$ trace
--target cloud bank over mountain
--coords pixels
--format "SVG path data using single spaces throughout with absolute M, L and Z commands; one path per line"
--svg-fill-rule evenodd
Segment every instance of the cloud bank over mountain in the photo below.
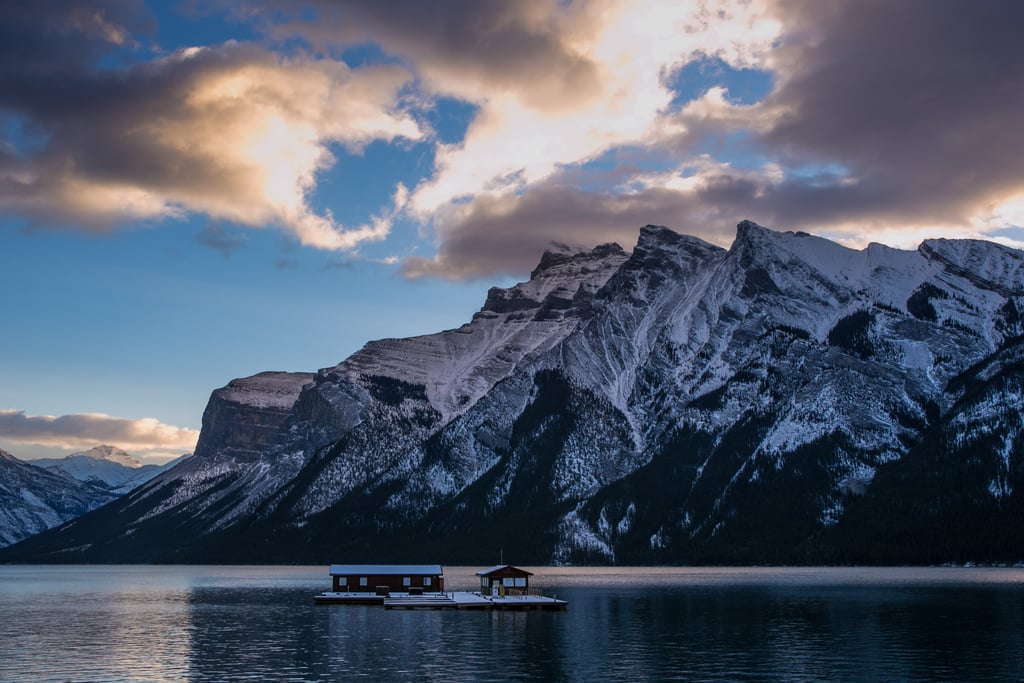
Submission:
M 393 241 L 405 276 L 459 279 L 525 272 L 550 240 L 585 245 L 628 238 L 637 225 L 654 222 L 678 226 L 724 245 L 737 218 L 754 214 L 775 225 L 812 230 L 858 246 L 874 240 L 911 247 L 925 236 L 976 236 L 1017 244 L 1024 219 L 1024 142 L 1014 133 L 1024 96 L 1019 77 L 1024 49 L 1012 31 L 1024 18 L 1020 5 L 939 1 L 825 3 L 791 0 L 648 2 L 633 0 L 415 3 L 249 1 L 208 5 L 203 11 L 245 30 L 246 38 L 162 49 L 159 18 L 141 2 L 23 4 L 4 9 L 0 104 L 6 120 L 0 152 L 0 208 L 37 224 L 102 231 L 140 221 L 178 220 L 195 215 L 250 228 L 276 227 L 310 248 L 356 253 L 369 242 Z M 348 216 L 321 196 L 326 176 L 340 167 L 361 168 L 370 145 L 392 148 L 417 171 L 403 174 L 387 166 L 369 169 L 391 196 L 359 216 Z M 454 102 L 461 106 L 463 127 L 454 134 L 439 129 L 437 116 Z
M 132 419 L 115 417 L 101 413 L 73 414 L 58 416 L 27 415 L 23 410 L 0 410 L 0 438 L 7 442 L 23 444 L 35 444 L 70 449 L 104 443 L 132 450 L 171 450 L 179 453 L 194 448 L 199 434 L 195 430 L 164 424 L 153 418 Z

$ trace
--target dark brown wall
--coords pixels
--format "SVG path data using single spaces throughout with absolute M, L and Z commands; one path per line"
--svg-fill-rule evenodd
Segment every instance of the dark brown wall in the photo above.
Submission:
M 340 576 L 333 576 L 333 591 L 338 592 L 375 592 L 378 586 L 387 586 L 389 591 L 404 592 L 410 587 L 422 588 L 427 592 L 439 592 L 444 590 L 443 577 L 437 575 L 420 575 L 414 574 L 404 575 L 360 575 L 347 575 L 348 585 L 344 586 L 339 583 Z M 367 580 L 367 586 L 359 586 L 359 580 L 361 576 L 365 576 Z M 411 578 L 411 586 L 405 586 L 402 579 L 406 576 Z M 423 580 L 425 576 L 431 579 L 430 585 L 426 586 Z

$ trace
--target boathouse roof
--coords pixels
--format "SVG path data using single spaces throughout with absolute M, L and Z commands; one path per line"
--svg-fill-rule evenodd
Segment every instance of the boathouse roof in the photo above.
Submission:
M 532 576 L 534 573 L 506 564 L 500 564 L 477 572 L 477 576 L 488 576 L 495 573 L 504 572 L 515 574 L 522 576 Z
M 332 564 L 329 569 L 329 575 L 368 575 L 376 576 L 399 575 L 423 575 L 438 576 L 443 575 L 442 566 L 438 564 L 426 565 L 354 565 Z

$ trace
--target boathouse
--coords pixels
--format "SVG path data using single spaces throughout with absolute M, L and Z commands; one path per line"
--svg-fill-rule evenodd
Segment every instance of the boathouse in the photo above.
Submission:
M 414 594 L 426 592 L 444 592 L 443 567 L 435 563 L 434 565 L 330 565 L 329 572 L 332 578 L 333 592 L 369 593 L 386 594 L 393 591 Z
M 477 575 L 481 577 L 481 593 L 495 595 L 526 595 L 529 591 L 529 577 L 534 575 L 530 572 L 510 565 L 502 564 L 477 572 Z

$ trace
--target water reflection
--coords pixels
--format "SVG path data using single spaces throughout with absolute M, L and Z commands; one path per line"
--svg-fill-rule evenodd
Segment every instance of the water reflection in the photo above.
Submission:
M 567 620 L 565 627 L 572 630 L 566 650 L 570 668 L 579 679 L 627 678 L 655 680 L 734 681 L 775 680 L 800 681 L 845 681 L 1024 680 L 1024 644 L 1021 590 L 1015 587 L 901 589 L 890 587 L 714 587 L 663 588 L 659 591 L 572 589 L 564 591 L 574 615 L 589 618 Z
M 374 606 L 315 606 L 310 597 L 326 585 L 325 568 L 44 567 L 0 567 L 0 681 L 298 680 L 448 681 L 479 680 L 555 681 L 668 680 L 703 681 L 847 681 L 1024 681 L 1024 571 L 946 573 L 940 570 L 538 570 L 535 583 L 571 602 L 566 613 L 525 613 L 385 610 Z M 473 586 L 472 570 L 445 568 L 452 588 Z
M 173 581 L 155 580 L 151 574 L 134 568 L 102 567 L 9 567 L 0 576 L 0 681 L 97 681 L 160 680 L 184 678 L 191 654 L 187 639 L 181 636 L 187 632 L 189 613 L 181 604 L 185 591 Z

